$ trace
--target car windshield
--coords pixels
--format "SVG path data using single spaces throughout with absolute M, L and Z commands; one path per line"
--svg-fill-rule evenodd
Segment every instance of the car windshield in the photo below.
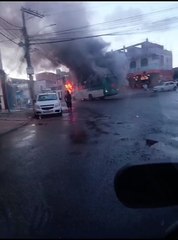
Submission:
M 172 198 L 171 191 L 161 191 L 169 175 L 163 174 L 165 181 L 159 181 L 159 175 L 151 173 L 152 185 L 147 184 L 146 180 L 142 182 L 140 175 L 136 185 L 140 185 L 138 192 L 133 181 L 125 181 L 120 190 L 130 197 L 129 186 L 134 188 L 131 195 L 136 191 L 135 201 L 136 208 L 131 208 L 120 199 L 116 193 L 114 184 L 116 173 L 129 165 L 166 162 L 178 162 L 178 16 L 178 1 L 49 1 L 41 1 L 0 1 L 0 198 L 0 238 L 67 239 L 99 239 L 164 238 L 170 226 L 178 222 L 178 196 L 175 206 L 140 208 L 136 203 L 144 198 L 153 205 L 154 197 L 144 194 L 145 190 L 156 188 L 162 202 L 165 196 Z M 178 191 L 178 182 L 175 176 L 175 191 Z M 134 174 L 133 179 L 138 179 Z
M 57 95 L 55 94 L 42 94 L 44 95 L 39 95 L 38 97 L 38 101 L 44 101 L 57 100 Z

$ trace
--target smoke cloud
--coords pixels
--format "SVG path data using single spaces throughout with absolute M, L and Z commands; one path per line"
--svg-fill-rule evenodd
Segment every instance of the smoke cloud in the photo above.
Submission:
M 62 65 L 67 66 L 75 75 L 76 79 L 80 82 L 84 82 L 92 75 L 102 75 L 106 73 L 112 73 L 116 75 L 121 84 L 125 74 L 123 68 L 126 64 L 126 60 L 120 54 L 110 54 L 110 57 L 106 56 L 107 49 L 110 44 L 106 42 L 101 38 L 91 38 L 89 39 L 85 39 L 52 44 L 38 45 L 34 45 L 31 50 L 32 62 L 36 72 L 43 70 L 54 70 Z M 20 9 L 22 6 L 44 13 L 45 17 L 41 19 L 30 15 L 27 16 L 27 24 L 28 32 L 33 42 L 37 39 L 41 41 L 50 41 L 54 37 L 62 40 L 66 39 L 93 35 L 92 28 L 88 27 L 79 29 L 76 29 L 64 32 L 64 30 L 69 29 L 78 28 L 89 25 L 87 9 L 87 3 L 79 2 L 74 3 L 70 2 L 63 3 L 59 2 L 14 2 L 16 3 L 8 2 L 0 2 L 0 15 L 14 24 L 22 26 L 21 14 Z M 3 51 L 3 56 L 6 60 L 6 64 L 14 66 L 13 62 L 14 54 L 11 47 L 13 43 L 7 41 L 0 43 L 0 47 Z M 20 49 L 18 59 L 15 60 L 21 62 L 21 68 L 26 66 L 22 61 L 24 57 L 23 49 Z M 18 32 L 18 37 L 21 37 L 22 33 Z M 4 51 L 4 49 L 8 49 L 8 51 Z M 48 27 L 50 24 L 52 27 Z

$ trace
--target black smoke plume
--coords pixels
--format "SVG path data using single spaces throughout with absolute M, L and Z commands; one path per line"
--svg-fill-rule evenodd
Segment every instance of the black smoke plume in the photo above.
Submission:
M 90 25 L 88 20 L 90 16 L 88 10 L 88 3 L 78 2 L 34 2 L 0 2 L 0 16 L 2 16 L 10 22 L 17 25 L 22 25 L 20 9 L 22 6 L 28 8 L 44 13 L 45 17 L 42 19 L 28 15 L 27 18 L 27 23 L 28 33 L 30 37 L 32 43 L 42 42 L 51 42 L 54 38 L 58 40 L 63 40 L 78 37 L 90 36 L 93 35 L 93 27 L 82 27 Z M 63 65 L 67 66 L 75 75 L 78 81 L 81 82 L 86 81 L 90 76 L 101 75 L 107 73 L 112 73 L 118 76 L 119 68 L 125 65 L 125 58 L 124 62 L 121 55 L 113 54 L 115 55 L 110 55 L 109 60 L 105 55 L 107 48 L 110 44 L 105 42 L 101 37 L 99 38 L 93 38 L 56 43 L 52 43 L 41 45 L 38 44 L 31 46 L 31 50 L 32 62 L 36 73 L 37 72 L 43 70 L 53 70 Z M 13 43 L 7 42 L 2 43 L 2 48 L 9 49 L 5 55 L 8 63 L 13 65 L 13 57 L 9 55 L 12 51 L 8 47 Z M 21 51 L 20 58 L 15 61 L 19 61 L 23 59 L 23 51 Z M 53 27 L 49 28 L 45 26 L 52 25 L 53 23 Z M 119 74 L 119 79 L 121 79 L 123 74 Z M 19 37 L 22 35 L 19 32 Z

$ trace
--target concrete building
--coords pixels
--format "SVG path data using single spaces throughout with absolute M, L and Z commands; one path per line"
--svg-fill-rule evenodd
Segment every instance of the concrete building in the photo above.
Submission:
M 0 110 L 2 110 L 6 109 L 5 101 L 4 96 L 5 98 L 4 93 L 5 81 L 5 77 L 6 77 L 5 73 L 1 68 L 0 71 Z
M 29 82 L 30 81 L 26 79 L 8 78 L 8 82 L 9 88 L 8 94 L 9 102 L 11 106 L 14 106 L 14 108 L 23 108 L 27 107 L 30 100 Z
M 1 55 L 1 51 L 0 54 L 0 110 L 4 110 L 5 108 L 4 96 L 3 85 L 3 80 L 6 80 L 4 79 L 5 77 L 5 72 L 3 70 L 2 60 Z
M 61 90 L 64 94 L 65 89 L 65 85 L 67 78 L 68 80 L 69 74 L 69 73 L 62 71 L 59 68 L 58 70 L 57 68 L 56 73 L 48 72 L 43 72 L 36 74 L 36 80 L 34 85 L 35 89 L 35 93 L 37 94 L 41 92 L 46 89 L 57 90 Z
M 3 67 L 1 56 L 1 52 L 0 54 L 0 110 L 9 109 L 15 109 L 19 108 L 26 107 L 29 100 L 30 100 L 29 85 L 29 81 L 25 79 L 20 79 L 8 77 L 8 75 L 4 72 Z
M 66 86 L 65 88 L 66 82 L 67 84 L 69 80 L 71 81 L 73 80 L 71 76 L 71 72 L 68 72 L 62 71 L 59 69 L 57 69 L 56 72 L 59 83 L 60 81 L 61 89 L 64 97 L 65 90 L 66 92 Z
M 36 74 L 36 80 L 34 84 L 35 89 L 35 93 L 37 94 L 42 91 L 46 89 L 57 90 L 62 90 L 62 83 L 61 79 L 59 79 L 58 75 L 54 73 L 50 72 L 44 72 Z
M 164 46 L 154 43 L 149 42 L 147 38 L 146 41 L 127 47 L 122 47 L 124 48 L 117 50 L 125 53 L 127 57 L 129 62 L 129 66 L 128 79 L 130 83 L 130 85 L 134 87 L 136 85 L 142 85 L 146 79 L 147 82 L 147 76 L 149 79 L 150 85 L 155 85 L 159 83 L 161 81 L 166 81 L 171 80 L 173 79 L 172 64 L 172 52 L 165 49 L 164 50 Z
M 0 52 L 0 70 L 3 70 L 2 60 L 1 51 Z

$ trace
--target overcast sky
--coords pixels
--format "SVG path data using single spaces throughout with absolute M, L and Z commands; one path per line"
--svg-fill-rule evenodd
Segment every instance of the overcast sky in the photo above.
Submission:
M 90 3 L 93 8 L 93 14 L 94 12 L 94 7 L 99 9 L 101 5 L 101 10 L 95 10 L 96 12 L 92 18 L 92 22 L 99 22 L 103 21 L 107 19 L 111 19 L 126 18 L 133 15 L 137 15 L 136 12 L 138 12 L 138 15 L 148 13 L 165 9 L 176 8 L 171 10 L 153 14 L 148 15 L 147 21 L 154 21 L 154 18 L 158 20 L 171 18 L 178 17 L 177 13 L 178 11 L 178 2 L 109 2 L 101 2 L 96 3 L 92 2 L 94 3 Z M 162 24 L 162 31 L 158 30 L 153 31 L 155 25 L 153 24 L 151 32 L 139 34 L 139 30 L 138 29 L 137 34 L 129 35 L 114 37 L 104 37 L 105 40 L 111 42 L 111 49 L 115 50 L 123 47 L 123 45 L 127 46 L 141 42 L 148 38 L 149 41 L 164 45 L 167 50 L 171 50 L 173 53 L 173 67 L 178 66 L 178 45 L 177 41 L 178 33 L 178 18 L 171 24 L 167 27 L 164 28 L 164 24 Z M 131 28 L 135 29 L 134 24 L 129 23 L 131 24 L 127 24 Z
M 173 67 L 178 67 L 178 45 L 177 41 L 178 33 L 178 2 L 88 2 L 86 5 L 88 21 L 93 25 L 93 34 L 99 34 L 115 32 L 119 32 L 121 35 L 109 37 L 103 37 L 104 41 L 112 43 L 109 48 L 115 50 L 123 47 L 123 45 L 127 46 L 141 42 L 148 38 L 149 41 L 164 45 L 165 49 L 173 51 Z M 16 62 L 16 57 L 22 49 L 19 50 L 17 46 L 11 44 L 11 55 L 6 54 L 8 50 L 0 43 L 0 47 L 2 54 L 3 65 L 6 72 L 11 74 L 9 75 L 13 77 L 26 77 L 25 67 L 19 75 L 15 69 L 12 69 L 7 58 L 13 58 Z M 66 8 L 66 14 L 70 15 L 72 11 L 80 15 L 80 2 L 75 9 Z M 51 16 L 46 16 L 47 23 L 52 23 L 50 17 Z M 134 16 L 138 16 L 134 20 L 129 18 Z M 0 41 L 5 40 L 1 35 Z M 58 9 L 56 9 L 54 13 L 55 15 L 57 13 Z M 83 23 L 79 26 L 74 24 L 75 27 L 80 27 Z M 35 2 L 33 8 L 35 11 Z M 166 11 L 161 11 L 165 9 L 169 9 Z M 104 24 L 96 24 L 104 22 Z M 118 20 L 116 21 L 110 22 L 113 20 Z M 51 31 L 53 27 L 52 28 L 47 31 Z M 118 19 L 124 19 L 119 21 Z

